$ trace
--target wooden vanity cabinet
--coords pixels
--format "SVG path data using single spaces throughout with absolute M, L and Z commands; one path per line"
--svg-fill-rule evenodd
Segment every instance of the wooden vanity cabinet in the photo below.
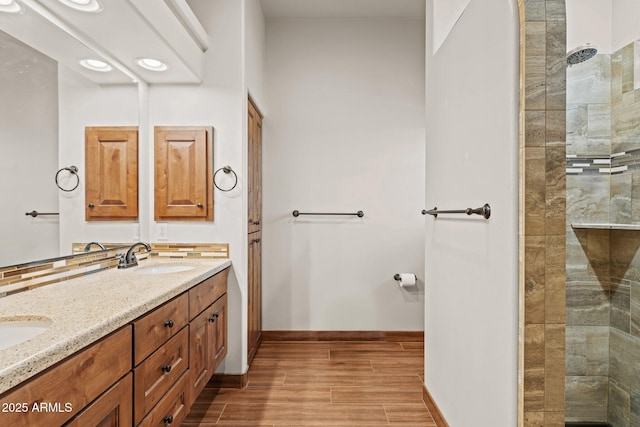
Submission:
M 126 413 L 131 407 L 131 386 L 125 391 L 128 379 L 121 380 L 131 369 L 131 351 L 132 335 L 131 326 L 127 325 L 95 343 L 73 355 L 21 385 L 0 396 L 0 406 L 4 405 L 27 404 L 28 411 L 11 411 L 0 414 L 2 425 L 15 427 L 24 426 L 61 426 L 102 394 L 82 415 L 83 419 L 99 422 L 107 419 L 123 425 L 131 425 Z M 39 411 L 33 408 L 40 408 L 39 404 L 45 404 L 44 410 Z M 120 379 L 122 386 L 112 388 Z M 89 422 L 77 425 L 88 426 L 93 425 Z M 55 405 L 49 409 L 48 404 Z
M 155 126 L 154 156 L 155 160 L 155 201 L 154 220 L 159 221 L 213 221 L 213 162 L 212 127 L 173 127 Z
M 85 205 L 85 221 L 128 221 L 135 220 L 138 216 L 138 127 L 85 127 L 85 178 L 86 182 Z
M 192 319 L 190 323 L 190 399 L 189 406 L 193 403 L 211 378 L 226 355 L 227 349 L 227 315 L 226 311 L 227 301 L 227 279 L 229 268 L 225 270 L 199 284 L 189 291 L 190 316 Z

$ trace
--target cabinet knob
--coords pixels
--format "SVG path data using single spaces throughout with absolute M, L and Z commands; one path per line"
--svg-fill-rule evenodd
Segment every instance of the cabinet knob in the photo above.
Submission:
M 167 416 L 166 415 L 163 419 L 163 422 L 166 424 L 171 424 L 173 421 L 173 416 L 171 415 Z
M 213 321 L 214 323 L 216 319 L 215 315 L 212 315 L 209 319 L 208 317 L 208 321 L 213 323 Z
M 173 320 L 168 320 L 164 322 L 164 326 L 167 327 L 171 328 L 175 325 L 174 324 Z
M 201 203 L 197 203 L 197 207 L 201 209 L 203 208 L 203 204 Z
M 255 225 L 259 225 L 262 223 L 259 221 L 254 221 L 253 224 Z
M 92 203 L 89 203 L 88 206 L 88 208 L 92 209 L 96 206 Z
M 253 243 L 260 243 L 261 239 L 259 238 L 257 238 L 253 240 Z
M 166 364 L 168 365 L 163 365 L 161 368 L 161 370 L 165 372 L 165 373 L 169 373 L 171 371 L 172 367 L 170 364 Z

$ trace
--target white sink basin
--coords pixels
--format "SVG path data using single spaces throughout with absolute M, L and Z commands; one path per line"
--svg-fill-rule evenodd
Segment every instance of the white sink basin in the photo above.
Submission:
M 157 265 L 143 267 L 136 270 L 136 274 L 147 275 L 151 275 L 173 273 L 187 271 L 196 267 L 188 265 L 170 264 L 161 264 Z
M 0 319 L 0 350 L 8 348 L 26 341 L 37 336 L 47 330 L 51 326 L 51 321 L 43 320 L 29 320 L 1 321 Z

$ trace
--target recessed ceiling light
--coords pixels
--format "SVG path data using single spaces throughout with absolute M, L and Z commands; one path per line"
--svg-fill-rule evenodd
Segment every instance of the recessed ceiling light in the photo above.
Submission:
M 0 12 L 14 13 L 18 13 L 22 10 L 21 6 L 13 0 L 0 0 Z
M 155 71 L 164 71 L 168 69 L 168 65 L 163 62 L 155 59 L 149 58 L 137 58 L 136 62 L 139 66 L 148 70 Z
M 112 66 L 103 61 L 92 59 L 82 59 L 80 62 L 81 65 L 86 68 L 95 71 L 104 72 L 108 72 L 112 70 Z
M 69 7 L 79 11 L 96 13 L 102 11 L 103 7 L 99 0 L 58 0 L 63 4 Z

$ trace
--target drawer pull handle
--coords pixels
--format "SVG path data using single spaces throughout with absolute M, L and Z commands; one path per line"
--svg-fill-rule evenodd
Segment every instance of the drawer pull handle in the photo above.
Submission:
M 215 321 L 219 316 L 219 312 L 217 312 L 213 314 L 208 320 L 211 322 L 215 322 Z
M 175 325 L 174 324 L 173 320 L 168 320 L 164 322 L 164 326 L 167 327 L 171 328 Z
M 164 365 L 160 368 L 166 373 L 169 373 L 171 371 L 172 367 L 170 364 L 166 364 L 168 365 Z
M 166 424 L 171 424 L 173 421 L 173 416 L 171 415 L 167 416 L 166 415 L 163 419 L 163 422 Z

